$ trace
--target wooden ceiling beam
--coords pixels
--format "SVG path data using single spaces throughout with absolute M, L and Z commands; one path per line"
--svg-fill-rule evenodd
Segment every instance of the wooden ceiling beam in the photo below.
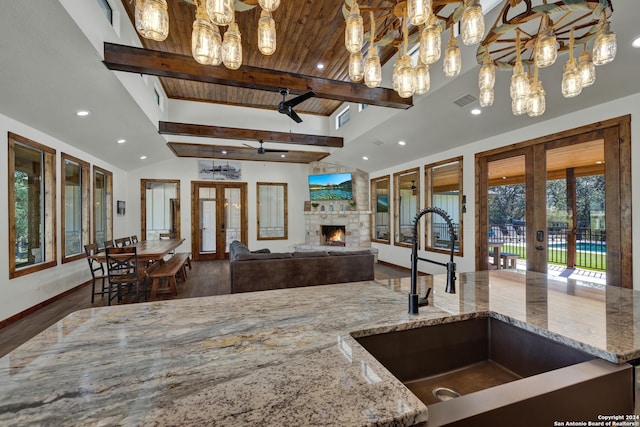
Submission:
M 146 74 L 161 77 L 174 78 L 222 85 L 277 92 L 279 88 L 288 88 L 292 94 L 300 94 L 312 89 L 319 98 L 402 109 L 407 109 L 412 106 L 412 98 L 401 98 L 393 89 L 381 88 L 369 88 L 361 84 L 253 67 L 243 65 L 237 70 L 230 70 L 223 66 L 217 67 L 199 64 L 189 56 L 104 42 L 104 64 L 111 70 Z
M 300 151 L 277 150 L 273 151 L 267 148 L 265 154 L 259 154 L 255 148 L 198 144 L 174 142 L 168 142 L 167 145 L 177 157 L 183 157 L 204 159 L 237 160 L 268 162 L 293 163 L 297 163 L 308 164 L 315 161 L 319 161 L 328 156 L 330 153 L 322 152 Z
M 258 141 L 283 143 L 324 147 L 343 147 L 344 143 L 342 137 L 336 137 L 282 132 L 213 126 L 160 121 L 159 124 L 159 134 L 172 135 L 203 137 L 238 140 Z

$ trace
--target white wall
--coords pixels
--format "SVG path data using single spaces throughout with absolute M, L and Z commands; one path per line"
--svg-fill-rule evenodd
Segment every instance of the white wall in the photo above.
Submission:
M 475 183 L 474 178 L 475 161 L 474 157 L 476 153 L 516 143 L 597 122 L 629 114 L 632 114 L 631 132 L 633 141 L 634 135 L 640 135 L 640 125 L 635 118 L 640 115 L 640 94 L 636 94 L 607 103 L 576 112 L 570 114 L 472 143 L 461 147 L 385 169 L 370 173 L 370 179 L 415 167 L 421 167 L 421 188 L 424 188 L 424 165 L 463 154 L 463 192 L 467 197 L 467 212 L 464 216 L 464 257 L 456 257 L 457 269 L 462 272 L 475 270 Z M 376 243 L 372 244 L 378 248 L 380 260 L 406 267 L 410 267 L 410 249 Z M 635 196 L 632 202 L 633 222 L 633 252 L 640 255 L 640 200 Z M 640 164 L 640 150 L 632 149 L 632 187 L 636 189 L 640 188 L 640 170 L 634 167 Z M 640 274 L 640 256 L 636 255 L 633 260 L 634 278 L 634 289 L 640 290 L 640 281 L 636 282 L 635 278 Z M 437 274 L 443 272 L 442 268 L 425 263 L 418 263 L 421 271 Z M 420 256 L 444 261 L 448 257 L 444 255 L 421 251 Z M 425 207 L 424 194 L 421 194 L 421 207 Z
M 248 244 L 251 249 L 257 249 L 267 247 L 273 251 L 291 251 L 295 243 L 305 242 L 305 231 L 303 210 L 305 200 L 309 200 L 308 183 L 307 184 L 308 168 L 307 164 L 293 164 L 243 161 L 241 165 L 242 173 L 240 181 L 248 184 L 247 190 L 248 216 Z M 131 196 L 127 203 L 126 223 L 130 234 L 141 234 L 140 225 L 140 196 L 139 191 L 140 179 L 180 179 L 180 185 L 181 237 L 186 239 L 179 250 L 192 251 L 191 230 L 191 181 L 201 181 L 198 177 L 198 159 L 186 158 L 176 158 L 144 168 L 137 169 L 129 173 L 129 185 Z M 288 184 L 288 240 L 277 240 L 257 241 L 257 195 L 256 182 L 283 182 Z
M 0 173 L 0 210 L 6 214 L 0 216 L 0 253 L 0 296 L 0 320 L 10 317 L 91 279 L 86 259 L 61 264 L 61 238 L 57 237 L 57 266 L 9 280 L 9 268 L 8 237 L 9 233 L 8 212 L 8 151 L 5 147 L 1 152 L 0 160 L 3 173 Z M 12 132 L 52 148 L 56 150 L 56 176 L 57 196 L 56 201 L 57 209 L 56 216 L 57 220 L 56 231 L 59 237 L 61 232 L 61 183 L 60 154 L 63 152 L 112 172 L 113 176 L 114 203 L 118 200 L 129 200 L 130 191 L 127 185 L 127 177 L 125 172 L 52 137 L 3 115 L 0 115 L 0 135 L 7 139 L 7 132 Z M 123 218 L 114 216 L 114 235 L 121 235 L 127 228 Z

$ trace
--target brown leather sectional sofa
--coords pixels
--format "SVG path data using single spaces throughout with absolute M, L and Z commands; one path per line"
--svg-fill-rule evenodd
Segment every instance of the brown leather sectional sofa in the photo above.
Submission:
M 230 263 L 231 293 L 235 293 L 266 290 L 370 280 L 374 280 L 374 255 L 368 250 L 345 252 L 326 251 L 273 253 L 265 249 L 252 252 L 242 242 L 235 241 L 230 244 Z

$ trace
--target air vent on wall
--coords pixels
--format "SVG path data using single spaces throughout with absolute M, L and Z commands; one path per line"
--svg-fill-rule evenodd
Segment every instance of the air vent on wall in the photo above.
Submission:
M 463 108 L 467 106 L 472 104 L 477 101 L 476 97 L 468 93 L 454 100 L 453 102 L 460 107 Z

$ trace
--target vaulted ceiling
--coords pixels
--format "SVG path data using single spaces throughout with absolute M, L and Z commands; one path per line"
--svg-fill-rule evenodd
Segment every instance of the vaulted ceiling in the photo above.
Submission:
M 260 53 L 257 46 L 257 27 L 261 9 L 257 4 L 257 0 L 236 0 L 237 4 L 248 10 L 236 11 L 235 18 L 242 36 L 243 67 L 234 73 L 247 73 L 247 69 L 275 70 L 284 76 L 288 73 L 343 82 L 348 82 L 348 53 L 344 47 L 344 17 L 343 12 L 344 0 L 302 1 L 283 1 L 272 15 L 276 23 L 277 48 L 274 54 L 267 56 Z M 282 98 L 277 90 L 258 90 L 237 86 L 230 79 L 224 84 L 214 84 L 186 79 L 163 77 L 161 81 L 167 96 L 172 99 L 191 100 L 269 109 L 276 109 Z M 193 0 L 168 0 L 169 32 L 167 39 L 161 42 L 141 38 L 143 46 L 148 49 L 191 57 L 191 40 L 192 24 L 195 18 L 196 7 Z M 300 113 L 314 114 L 329 116 L 341 105 L 343 100 L 316 97 L 308 100 L 295 109 Z M 390 44 L 380 49 L 380 57 L 386 61 L 396 52 L 396 48 Z M 133 23 L 135 3 L 125 0 L 123 3 Z M 396 1 L 372 0 L 369 5 L 376 7 L 393 5 Z M 320 90 L 319 86 L 291 90 L 293 95 L 309 90 Z M 210 67 L 223 72 L 224 65 Z M 347 85 L 342 91 L 348 92 L 354 90 Z M 364 85 L 353 86 L 365 92 Z M 411 105 L 410 99 L 406 104 L 405 108 Z M 318 64 L 322 64 L 325 68 L 319 69 Z M 282 83 L 286 84 L 287 80 L 282 78 Z M 221 27 L 221 34 L 226 30 Z
M 478 116 L 470 116 L 469 109 L 477 103 L 461 108 L 452 101 L 468 94 L 477 96 L 477 65 L 474 47 L 462 46 L 462 72 L 454 79 L 443 78 L 440 62 L 431 67 L 431 92 L 413 98 L 411 109 L 369 107 L 362 114 L 352 110 L 351 122 L 336 132 L 326 116 L 343 102 L 319 97 L 304 102 L 297 107 L 305 122 L 298 124 L 267 107 L 274 108 L 281 98 L 277 91 L 224 85 L 171 77 L 159 77 L 168 96 L 176 98 L 165 111 L 157 111 L 148 93 L 152 87 L 136 74 L 113 71 L 104 66 L 105 42 L 121 46 L 141 46 L 137 34 L 123 26 L 118 32 L 105 20 L 96 1 L 56 0 L 14 0 L 3 2 L 0 11 L 0 76 L 0 112 L 126 171 L 176 157 L 166 144 L 170 142 L 246 147 L 257 147 L 257 140 L 227 140 L 158 134 L 158 127 L 161 120 L 193 124 L 344 137 L 344 147 L 308 147 L 266 142 L 264 148 L 319 151 L 331 154 L 323 160 L 369 171 L 378 171 L 510 131 L 536 124 L 638 92 L 637 71 L 640 67 L 640 50 L 631 47 L 631 40 L 639 35 L 640 7 L 633 1 L 615 0 L 611 25 L 618 38 L 618 54 L 615 61 L 597 69 L 597 82 L 577 97 L 565 100 L 559 92 L 562 69 L 567 55 L 560 56 L 555 65 L 540 72 L 547 94 L 547 112 L 540 118 L 515 117 L 510 113 L 509 72 L 498 72 L 495 104 Z M 343 0 L 283 0 L 274 15 L 278 33 L 278 49 L 272 57 L 264 57 L 256 51 L 255 30 L 258 13 L 256 9 L 238 13 L 237 18 L 243 37 L 244 63 L 252 69 L 277 70 L 280 80 L 292 73 L 339 82 L 348 86 L 338 91 L 345 96 L 353 96 L 346 69 L 348 58 L 344 45 Z M 177 38 L 173 48 L 171 42 L 148 44 L 144 47 L 189 59 L 189 35 L 195 7 L 186 1 L 168 0 L 171 17 L 169 38 Z M 129 0 L 110 0 L 118 9 L 122 23 L 126 23 L 134 2 Z M 90 109 L 91 116 L 80 120 L 72 113 L 79 109 Z M 390 88 L 390 69 L 383 70 L 383 87 Z M 495 9 L 485 17 L 488 25 L 498 17 Z M 235 74 L 248 80 L 254 78 L 240 69 Z M 359 4 L 382 4 L 385 0 L 370 0 Z M 326 65 L 325 71 L 315 68 L 319 61 Z M 119 138 L 127 138 L 127 144 L 115 144 Z M 261 108 L 242 108 L 233 105 L 253 105 Z M 357 90 L 369 91 L 362 83 Z M 180 99 L 204 101 L 188 103 Z M 397 140 L 407 141 L 401 148 Z M 131 92 L 132 85 L 141 90 Z M 384 56 L 394 52 L 390 47 Z

